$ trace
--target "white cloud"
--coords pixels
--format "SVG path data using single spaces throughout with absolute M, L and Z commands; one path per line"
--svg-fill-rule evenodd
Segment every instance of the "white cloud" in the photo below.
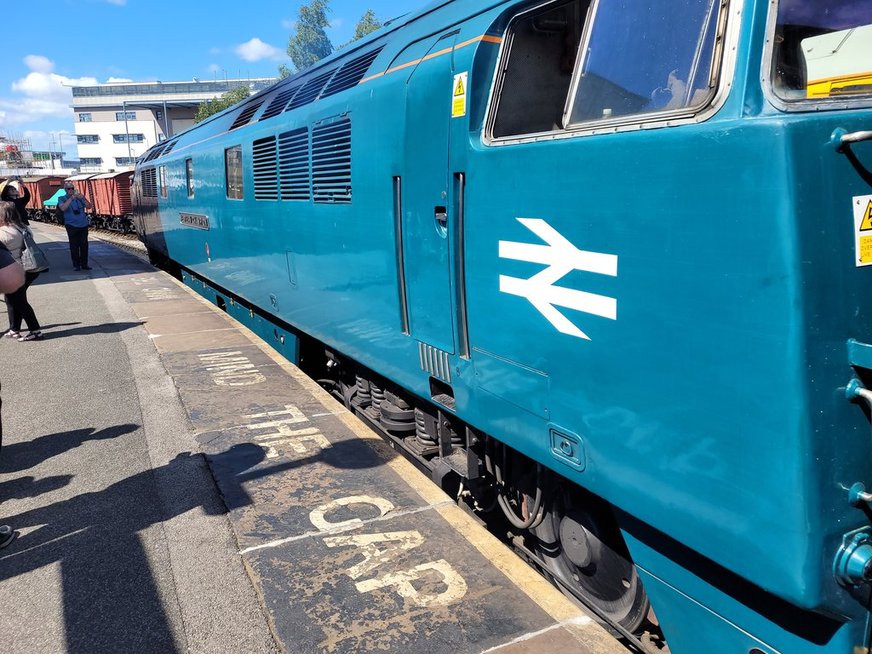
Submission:
M 284 51 L 261 40 L 256 37 L 234 48 L 234 52 L 247 62 L 255 62 L 267 59 L 278 61 L 286 59 L 286 55 Z
M 341 28 L 344 22 L 342 18 L 335 18 L 337 19 L 330 20 L 327 29 L 335 30 Z
M 30 123 L 47 118 L 72 118 L 70 86 L 84 86 L 98 84 L 95 77 L 70 78 L 54 73 L 54 63 L 49 59 L 40 55 L 28 55 L 23 60 L 30 71 L 26 76 L 12 83 L 11 90 L 18 95 L 11 97 L 0 97 L 0 128 Z
M 126 4 L 126 0 L 104 0 L 109 4 L 119 6 L 125 6 Z
M 23 60 L 26 66 L 33 72 L 46 73 L 50 73 L 54 68 L 54 63 L 46 57 L 39 55 L 27 55 Z
M 291 19 L 283 19 L 280 24 L 282 28 L 291 31 L 296 31 L 297 27 L 297 20 Z

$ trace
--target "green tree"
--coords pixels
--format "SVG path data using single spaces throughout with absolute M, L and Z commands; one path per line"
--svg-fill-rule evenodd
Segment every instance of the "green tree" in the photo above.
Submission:
M 329 25 L 326 15 L 328 8 L 329 0 L 312 0 L 310 4 L 301 6 L 297 23 L 296 33 L 289 40 L 287 52 L 297 70 L 304 70 L 333 52 L 333 46 L 324 29 Z M 280 74 L 283 72 L 280 67 Z
M 199 123 L 210 116 L 220 112 L 249 97 L 249 90 L 247 86 L 239 86 L 226 92 L 219 97 L 215 97 L 210 100 L 205 101 L 199 105 L 195 117 L 195 123 Z
M 372 9 L 368 9 L 357 23 L 354 36 L 351 42 L 358 40 L 382 27 L 383 25 L 376 17 L 375 13 Z

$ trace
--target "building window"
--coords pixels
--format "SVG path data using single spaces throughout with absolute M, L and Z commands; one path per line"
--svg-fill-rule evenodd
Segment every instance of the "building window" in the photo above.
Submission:
M 140 143 L 144 142 L 144 134 L 113 134 L 113 143 Z
M 80 164 L 84 166 L 98 165 L 102 165 L 102 158 L 98 157 L 81 157 L 80 160 Z
M 161 110 L 157 110 L 155 113 L 155 117 L 157 121 L 162 121 L 163 119 L 163 113 Z
M 136 120 L 136 111 L 129 111 L 125 112 L 116 112 L 116 121 Z
M 116 157 L 115 160 L 116 165 L 121 166 L 135 165 L 136 157 Z
M 225 173 L 227 198 L 232 199 L 240 199 L 244 198 L 243 187 L 242 151 L 241 146 L 235 146 L 225 150 Z
M 80 113 L 79 112 L 78 117 L 79 122 L 91 122 L 92 120 L 92 114 L 90 113 Z
M 166 171 L 166 166 L 159 166 L 160 194 L 162 198 L 168 198 L 167 178 Z
M 193 168 L 192 159 L 188 158 L 185 163 L 186 169 L 186 180 L 187 192 L 188 198 L 194 198 L 194 191 Z
M 82 144 L 94 144 L 99 142 L 99 135 L 77 135 L 77 143 Z

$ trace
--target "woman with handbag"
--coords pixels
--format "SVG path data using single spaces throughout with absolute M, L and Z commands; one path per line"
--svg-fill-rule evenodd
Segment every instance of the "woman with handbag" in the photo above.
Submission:
M 25 283 L 16 291 L 5 296 L 9 318 L 9 329 L 4 336 L 22 341 L 39 340 L 43 338 L 40 326 L 32 306 L 28 302 L 26 293 L 28 288 L 38 276 L 40 272 L 33 272 L 25 271 Z M 0 201 L 0 240 L 6 247 L 16 261 L 21 262 L 22 253 L 25 243 L 25 231 L 29 231 L 28 227 L 19 222 L 16 207 L 12 202 Z M 28 330 L 27 334 L 20 334 L 22 322 L 26 323 Z

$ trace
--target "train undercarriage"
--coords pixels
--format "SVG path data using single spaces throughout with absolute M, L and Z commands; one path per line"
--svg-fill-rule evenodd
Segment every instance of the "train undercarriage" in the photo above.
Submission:
M 305 337 L 301 342 L 300 367 L 341 402 L 438 483 L 443 490 L 473 511 L 483 524 L 575 600 L 587 607 L 629 647 L 640 652 L 669 652 L 647 596 L 624 543 L 609 504 L 492 437 L 475 430 L 436 405 L 408 395 L 374 373 Z

